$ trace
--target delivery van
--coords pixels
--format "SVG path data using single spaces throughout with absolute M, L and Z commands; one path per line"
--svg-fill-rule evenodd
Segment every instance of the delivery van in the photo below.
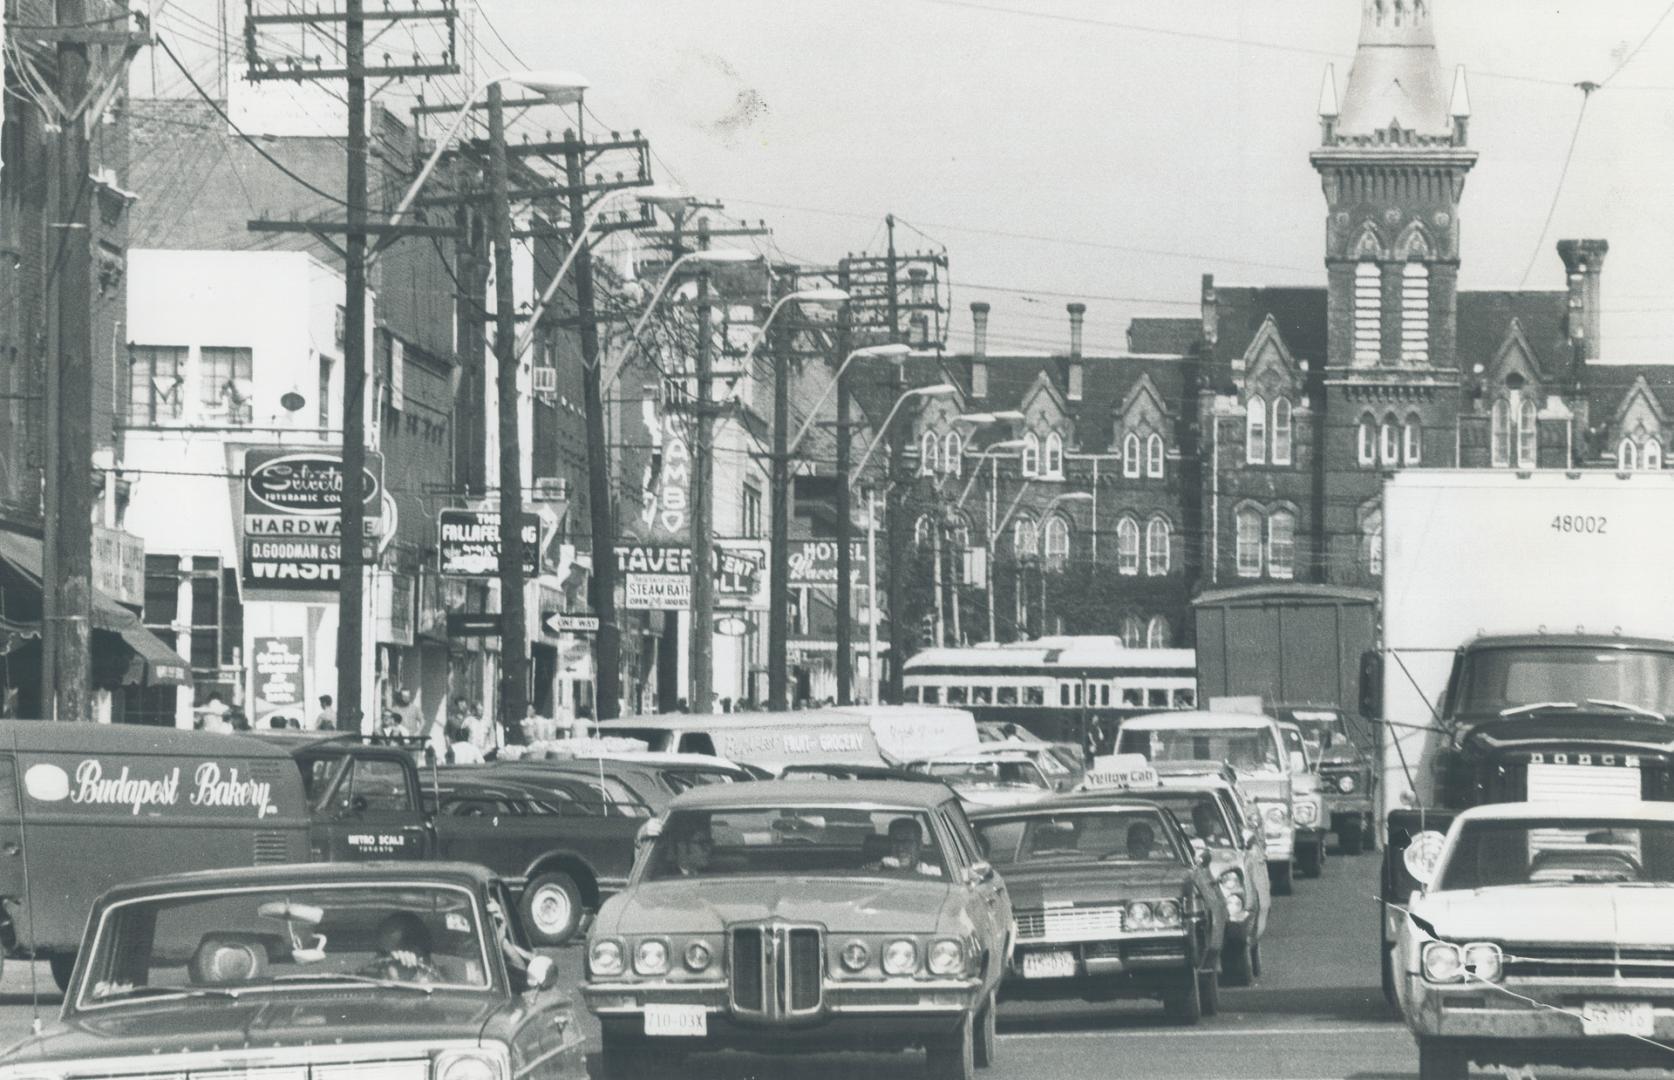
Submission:
M 48 959 L 60 988 L 67 983 L 93 899 L 115 884 L 163 872 L 308 861 L 310 813 L 298 769 L 289 751 L 246 737 L 137 726 L 0 720 L 0 943 L 6 956 Z
M 810 710 L 720 714 L 665 714 L 608 721 L 597 724 L 598 735 L 630 738 L 644 742 L 651 751 L 714 755 L 776 773 L 793 764 L 885 765 L 975 748 L 979 740 L 974 717 L 964 710 L 916 706 L 837 706 Z

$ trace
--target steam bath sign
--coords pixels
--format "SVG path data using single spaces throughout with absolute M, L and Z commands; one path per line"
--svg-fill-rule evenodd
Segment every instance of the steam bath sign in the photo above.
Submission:
M 298 451 L 280 448 L 258 448 L 245 451 L 243 515 L 243 581 L 246 588 L 287 591 L 335 591 L 338 586 L 342 526 L 341 507 L 346 487 L 339 450 Z M 366 516 L 366 537 L 379 535 L 383 468 L 382 455 L 367 451 L 360 492 Z

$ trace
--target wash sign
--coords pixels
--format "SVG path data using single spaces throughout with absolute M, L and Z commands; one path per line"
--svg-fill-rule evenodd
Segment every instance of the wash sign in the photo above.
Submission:
M 1082 787 L 1086 790 L 1135 790 L 1156 789 L 1160 787 L 1160 778 L 1143 755 L 1133 754 L 1095 756 L 1092 768 L 1087 772 Z

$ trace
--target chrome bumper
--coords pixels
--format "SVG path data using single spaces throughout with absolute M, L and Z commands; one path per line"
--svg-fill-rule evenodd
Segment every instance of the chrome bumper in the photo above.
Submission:
M 1604 1039 L 1606 1046 L 1611 1036 L 1585 1036 L 1580 1015 L 1585 1002 L 1649 1002 L 1652 1006 L 1653 1040 L 1674 1042 L 1674 986 L 1667 981 L 1623 980 L 1588 987 L 1577 980 L 1511 980 L 1503 984 L 1435 985 L 1410 972 L 1405 974 L 1403 1017 L 1410 1030 L 1422 1036 L 1522 1040 Z
M 977 1007 L 982 986 L 980 978 L 963 979 L 934 979 L 850 981 L 824 980 L 820 1014 L 958 1014 Z M 585 1003 L 592 1014 L 602 1017 L 627 1017 L 643 1015 L 647 1005 L 700 1005 L 713 1015 L 731 1015 L 727 986 L 724 982 L 676 983 L 661 981 L 639 981 L 631 982 L 591 982 L 581 987 Z M 759 1016 L 751 1014 L 751 1023 L 759 1022 Z

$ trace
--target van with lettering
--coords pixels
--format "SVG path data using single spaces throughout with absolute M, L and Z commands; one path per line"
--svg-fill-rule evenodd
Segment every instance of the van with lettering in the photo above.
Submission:
M 93 899 L 116 884 L 156 873 L 306 861 L 309 855 L 310 810 L 297 767 L 288 751 L 245 737 L 139 726 L 0 720 L 0 947 L 6 956 L 47 958 L 60 988 L 67 984 Z
M 887 765 L 975 747 L 979 740 L 973 715 L 962 710 L 908 706 L 839 706 L 785 713 L 671 714 L 606 721 L 597 725 L 599 735 L 639 739 L 650 751 L 713 755 L 778 774 L 787 766 L 803 764 Z

